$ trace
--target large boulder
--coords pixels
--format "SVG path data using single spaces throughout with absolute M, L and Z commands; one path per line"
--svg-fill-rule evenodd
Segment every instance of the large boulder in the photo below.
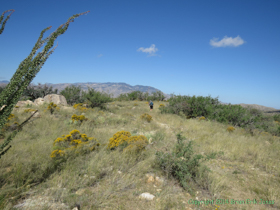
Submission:
M 30 105 L 34 105 L 34 103 L 32 101 L 28 100 L 26 101 L 18 101 L 16 105 L 17 106 L 22 107 L 29 104 Z
M 34 104 L 37 105 L 43 105 L 45 101 L 44 100 L 43 98 L 37 98 L 36 100 L 35 98 Z
M 54 94 L 48 94 L 50 95 L 46 95 L 44 98 L 44 102 L 49 103 L 53 102 L 53 103 L 58 105 L 62 105 L 66 106 L 67 104 L 66 98 L 62 95 Z

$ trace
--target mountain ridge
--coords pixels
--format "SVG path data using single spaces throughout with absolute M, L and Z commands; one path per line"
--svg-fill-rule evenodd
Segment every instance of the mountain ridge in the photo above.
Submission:
M 139 85 L 135 85 L 133 86 L 123 82 L 108 82 L 104 83 L 92 82 L 88 82 L 84 83 L 80 82 L 75 82 L 77 83 L 46 83 L 46 85 L 51 86 L 55 89 L 58 89 L 58 93 L 59 93 L 68 86 L 74 85 L 75 86 L 81 86 L 82 90 L 87 91 L 88 87 L 93 88 L 97 91 L 104 92 L 106 92 L 110 94 L 113 94 L 113 97 L 117 97 L 121 94 L 128 93 L 134 91 L 149 92 L 149 94 L 154 93 L 152 92 L 160 91 L 159 89 L 149 86 Z M 233 105 L 240 105 L 243 107 L 248 107 L 255 108 L 262 111 L 269 113 L 280 113 L 280 109 L 276 109 L 274 108 L 256 104 L 248 104 L 240 103 L 238 104 L 231 104 Z M 0 86 L 4 86 L 8 84 L 10 82 L 6 80 L 2 80 L 4 81 L 0 81 Z M 164 95 L 167 99 L 171 97 L 171 94 L 168 94 L 164 93 Z M 229 104 L 231 103 L 225 103 L 221 102 L 221 104 Z

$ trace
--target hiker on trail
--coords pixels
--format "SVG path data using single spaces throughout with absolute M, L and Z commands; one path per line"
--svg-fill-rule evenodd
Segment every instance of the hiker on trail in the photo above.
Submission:
M 150 107 L 150 111 L 154 110 L 153 109 L 153 103 L 150 99 L 149 105 Z

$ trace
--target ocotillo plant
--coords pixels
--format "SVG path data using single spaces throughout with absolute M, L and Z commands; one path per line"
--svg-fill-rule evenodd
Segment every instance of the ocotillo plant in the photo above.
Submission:
M 42 40 L 44 33 L 51 28 L 51 26 L 42 30 L 38 39 L 29 56 L 24 60 L 20 64 L 17 70 L 14 74 L 9 83 L 1 93 L 0 96 L 0 130 L 6 122 L 8 117 L 11 113 L 15 105 L 20 98 L 23 92 L 31 82 L 39 71 L 48 58 L 53 52 L 57 46 L 52 49 L 54 42 L 58 36 L 63 34 L 68 28 L 70 22 L 74 22 L 74 19 L 80 16 L 89 12 L 89 11 L 83 13 L 77 14 L 69 18 L 67 22 L 61 25 L 52 33 L 46 38 Z M 5 149 L 12 139 L 8 137 L 0 147 L 0 158 L 10 147 Z M 0 32 L 4 31 L 5 24 L 9 18 L 11 14 L 5 19 L 2 25 Z M 14 10 L 9 10 L 4 12 L 0 18 L 0 25 L 4 17 L 4 14 L 8 12 Z M 35 56 L 36 52 L 46 43 L 44 49 Z M 18 131 L 16 131 L 12 137 L 14 137 Z
M 0 18 L 0 26 L 2 24 L 1 28 L 0 29 L 0 33 L 1 35 L 5 27 L 6 22 L 7 22 L 11 15 L 14 11 L 13 8 L 12 10 L 8 10 L 3 12 Z M 6 18 L 4 21 L 3 20 L 4 18 L 5 13 L 9 13 L 7 12 L 11 12 Z M 3 21 L 3 23 L 1 22 Z

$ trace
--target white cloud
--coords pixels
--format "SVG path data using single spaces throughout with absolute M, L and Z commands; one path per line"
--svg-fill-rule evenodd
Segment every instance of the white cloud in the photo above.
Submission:
M 214 38 L 210 40 L 210 45 L 214 47 L 236 47 L 245 43 L 245 42 L 238 34 L 238 36 L 234 38 L 225 36 L 224 38 L 219 41 L 218 42 L 218 38 Z
M 97 57 L 99 58 L 103 56 L 103 54 L 99 54 Z
M 148 55 L 151 56 L 155 56 L 156 55 L 155 52 L 159 50 L 155 47 L 155 44 L 152 44 L 149 48 L 145 48 L 141 47 L 136 51 L 141 51 L 142 52 L 150 54 Z

